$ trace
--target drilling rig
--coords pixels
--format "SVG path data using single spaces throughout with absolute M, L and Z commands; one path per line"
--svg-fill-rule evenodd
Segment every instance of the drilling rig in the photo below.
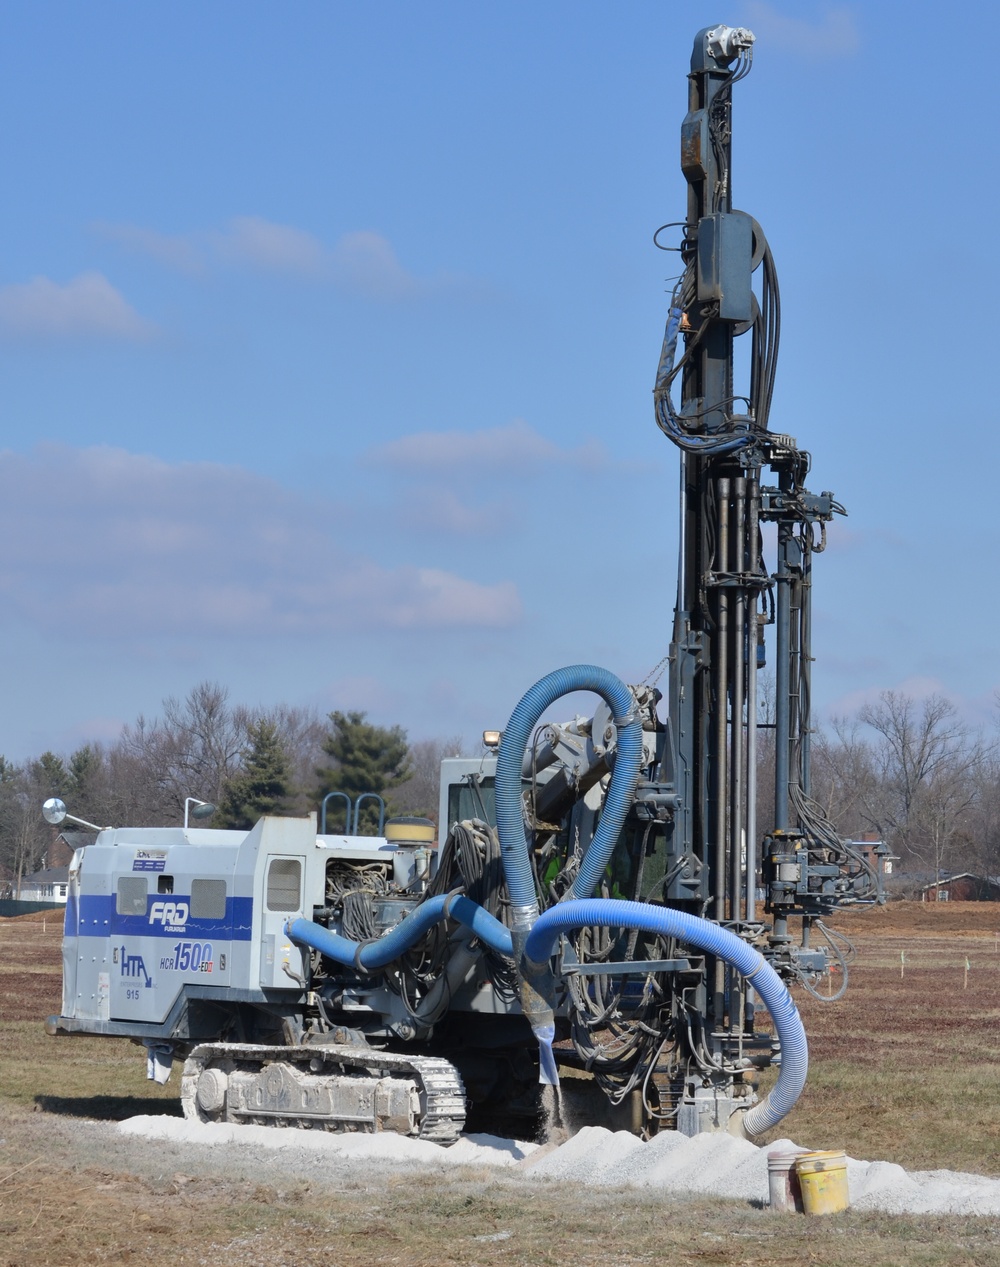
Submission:
M 680 451 L 679 569 L 665 702 L 654 682 L 630 687 L 606 669 L 579 664 L 547 674 L 526 693 L 481 757 L 443 762 L 439 821 L 380 819 L 377 835 L 360 835 L 358 809 L 347 796 L 342 833 L 310 819 L 264 818 L 248 833 L 204 828 L 107 828 L 73 858 L 66 915 L 62 1014 L 47 1021 L 49 1033 L 122 1035 L 146 1046 L 151 1076 L 165 1077 L 174 1059 L 183 1059 L 182 1104 L 189 1117 L 340 1130 L 390 1130 L 448 1144 L 470 1111 L 537 1112 L 539 1088 L 572 1071 L 600 1091 L 635 1130 L 761 1134 L 791 1109 L 807 1075 L 807 1044 L 789 986 L 836 999 L 847 984 L 845 942 L 823 922 L 835 908 L 879 900 L 878 865 L 841 838 L 809 794 L 812 563 L 840 506 L 831 493 L 808 491 L 809 456 L 791 436 L 768 430 L 781 316 L 775 266 L 760 224 L 732 206 L 732 88 L 750 71 L 754 37 L 745 29 L 714 25 L 695 37 L 680 162 L 687 185 L 687 219 L 659 229 L 653 241 L 679 258 L 653 392 L 656 424 Z M 758 811 L 758 736 L 763 732 L 773 748 L 773 810 L 764 824 Z M 559 698 L 582 690 L 599 696 L 593 716 L 542 722 Z M 757 695 L 766 645 L 774 658 L 773 707 L 764 715 Z M 780 1063 L 777 1083 L 759 1100 L 758 1074 Z M 68 816 L 61 802 L 45 803 L 49 822 Z

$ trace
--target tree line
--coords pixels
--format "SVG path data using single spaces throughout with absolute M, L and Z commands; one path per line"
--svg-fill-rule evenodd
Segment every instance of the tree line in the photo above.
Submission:
M 858 839 L 868 832 L 883 840 L 897 860 L 889 890 L 914 896 L 920 887 L 943 874 L 967 870 L 994 876 L 1000 875 L 1000 746 L 995 728 L 977 728 L 964 721 L 953 703 L 939 693 L 918 699 L 904 692 L 887 690 L 851 715 L 834 718 L 829 727 L 818 729 L 811 737 L 812 772 L 809 792 L 842 836 Z M 773 732 L 762 730 L 759 824 L 768 822 L 773 767 Z M 994 702 L 1000 709 L 1000 692 Z
M 168 698 L 157 718 L 138 717 L 111 743 L 86 743 L 66 757 L 49 751 L 17 765 L 0 756 L 0 886 L 9 888 L 43 864 L 54 835 L 39 813 L 46 797 L 61 796 L 73 814 L 94 824 L 140 826 L 177 825 L 183 821 L 185 798 L 194 797 L 217 806 L 211 825 L 247 829 L 263 814 L 304 814 L 318 807 L 329 791 L 379 793 L 390 811 L 437 817 L 439 768 L 442 758 L 463 751 L 462 738 L 410 741 L 401 726 L 379 727 L 358 711 L 334 711 L 323 719 L 313 711 L 285 706 L 254 710 L 230 702 L 226 688 L 207 682 L 194 687 L 184 699 Z M 812 778 L 809 793 L 842 835 L 855 838 L 874 832 L 899 859 L 897 887 L 915 886 L 946 871 L 969 870 L 1000 876 L 1000 746 L 995 735 L 964 723 L 953 704 L 940 694 L 921 699 L 887 690 L 875 700 L 811 734 Z M 764 722 L 759 743 L 759 826 L 766 831 L 772 818 L 773 733 Z M 328 829 L 346 831 L 341 804 L 329 804 Z M 378 811 L 370 801 L 361 812 L 361 830 L 373 831 Z
M 41 816 L 41 802 L 52 796 L 64 799 L 71 814 L 96 825 L 135 826 L 179 825 L 183 822 L 185 800 L 192 797 L 216 806 L 211 826 L 248 829 L 264 814 L 302 815 L 319 806 L 328 791 L 344 791 L 354 800 L 361 792 L 374 792 L 385 798 L 389 812 L 438 817 L 438 769 L 442 758 L 461 752 L 462 738 L 410 742 L 401 726 L 379 727 L 358 711 L 334 711 L 323 719 L 313 710 L 283 706 L 254 710 L 231 702 L 226 688 L 206 681 L 194 687 L 184 699 L 164 699 L 160 717 L 139 716 L 111 743 L 86 742 L 67 757 L 48 751 L 17 765 L 0 755 L 0 889 L 17 892 L 22 878 L 43 866 L 55 834 Z M 335 800 L 329 805 L 328 828 L 345 831 L 342 803 Z M 377 807 L 370 801 L 362 809 L 361 828 L 370 832 L 377 823 Z

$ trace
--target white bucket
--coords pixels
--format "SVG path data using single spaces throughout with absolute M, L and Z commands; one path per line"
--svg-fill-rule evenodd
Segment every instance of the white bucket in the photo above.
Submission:
M 803 1212 L 804 1208 L 799 1180 L 795 1167 L 796 1159 L 808 1150 L 797 1150 L 791 1151 L 775 1150 L 767 1154 L 770 1209 L 776 1212 Z

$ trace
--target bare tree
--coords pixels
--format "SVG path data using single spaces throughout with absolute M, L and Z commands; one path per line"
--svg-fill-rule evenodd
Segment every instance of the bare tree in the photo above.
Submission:
M 252 715 L 246 708 L 228 704 L 228 690 L 216 683 L 204 682 L 194 687 L 182 702 L 173 697 L 164 700 L 164 718 L 150 720 L 141 715 L 134 724 L 124 726 L 111 763 L 118 775 L 126 821 L 137 823 L 149 821 L 178 822 L 182 820 L 185 797 L 196 797 L 218 805 L 230 780 L 238 773 Z
M 874 800 L 878 777 L 873 746 L 858 719 L 835 717 L 832 721 L 832 735 L 818 730 L 812 745 L 813 769 L 812 796 L 821 804 L 828 819 L 845 835 L 859 835 L 873 826 L 865 807 Z
M 865 705 L 858 713 L 859 720 L 876 734 L 872 749 L 876 778 L 862 794 L 862 813 L 874 829 L 897 847 L 902 857 L 931 866 L 937 874 L 955 846 L 969 837 L 970 813 L 976 802 L 978 775 L 988 755 L 988 748 L 959 718 L 953 705 L 941 695 L 932 695 L 921 703 L 900 692 L 884 691 L 876 703 Z
M 21 886 L 24 878 L 43 866 L 46 852 L 51 842 L 51 832 L 46 830 L 40 811 L 41 802 L 31 796 L 30 792 L 22 792 L 17 801 L 15 811 L 10 822 L 11 834 L 9 840 L 13 878 L 12 895 L 19 900 L 21 896 Z
M 983 760 L 976 772 L 977 794 L 972 816 L 972 828 L 970 833 L 977 865 L 987 874 L 995 876 L 1000 875 L 1000 751 L 995 741 L 987 747 Z M 997 711 L 994 718 L 994 735 L 1000 734 L 1000 690 L 993 695 Z
M 181 822 L 183 807 L 183 793 L 178 800 L 175 772 L 176 754 L 174 739 L 158 720 L 140 715 L 135 722 L 124 727 L 119 738 L 107 753 L 108 778 L 111 795 L 108 810 L 109 820 L 138 826 Z
M 399 813 L 417 815 L 432 818 L 436 823 L 438 816 L 441 761 L 446 758 L 462 755 L 466 745 L 460 735 L 444 739 L 428 739 L 416 741 L 409 746 L 412 777 L 393 793 L 394 809 Z
M 195 796 L 217 803 L 223 795 L 226 785 L 239 768 L 241 755 L 247 743 L 247 732 L 252 716 L 246 708 L 228 704 L 228 690 L 217 683 L 203 682 L 193 688 L 182 703 L 172 696 L 164 701 L 164 727 L 174 744 L 174 773 L 181 801 L 187 796 Z

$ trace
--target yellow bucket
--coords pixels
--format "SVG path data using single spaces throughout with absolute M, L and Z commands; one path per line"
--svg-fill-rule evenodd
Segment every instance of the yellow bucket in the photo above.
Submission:
M 804 1211 L 808 1214 L 819 1215 L 841 1212 L 848 1208 L 849 1203 L 846 1156 L 842 1151 L 819 1151 L 802 1154 L 795 1160 L 795 1167 L 799 1180 Z

